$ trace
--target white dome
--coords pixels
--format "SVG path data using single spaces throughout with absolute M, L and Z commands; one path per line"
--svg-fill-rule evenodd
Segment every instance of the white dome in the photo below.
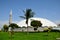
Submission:
M 30 18 L 28 22 L 28 26 L 30 26 L 31 20 L 32 19 L 32 20 L 36 20 L 41 21 L 43 27 L 46 26 L 50 26 L 55 27 L 56 26 L 57 28 L 57 25 L 49 20 L 43 18 Z M 23 20 L 17 23 L 20 27 L 24 26 L 27 27 L 27 26 L 25 22 L 27 20 Z

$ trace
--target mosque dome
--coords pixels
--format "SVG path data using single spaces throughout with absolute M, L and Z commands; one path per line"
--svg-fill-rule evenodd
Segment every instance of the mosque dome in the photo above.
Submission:
M 30 24 L 32 20 L 36 20 L 41 21 L 42 25 L 42 27 L 46 27 L 45 26 L 49 27 L 49 26 L 53 27 L 57 27 L 57 25 L 53 22 L 47 19 L 43 18 L 30 18 L 28 22 L 28 26 L 32 26 Z M 19 25 L 17 26 L 23 27 L 23 26 L 27 27 L 26 23 L 24 22 L 27 20 L 23 20 L 17 23 Z

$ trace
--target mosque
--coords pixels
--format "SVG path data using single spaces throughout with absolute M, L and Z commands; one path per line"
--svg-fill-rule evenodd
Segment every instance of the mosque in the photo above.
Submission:
M 33 28 L 32 26 L 31 28 L 30 22 L 31 24 L 31 20 L 36 20 L 41 21 L 42 25 L 42 27 L 53 27 L 53 28 L 58 26 L 53 22 L 47 19 L 43 18 L 30 18 L 28 22 L 28 26 L 30 26 L 29 29 L 29 31 L 34 31 Z M 16 31 L 22 31 L 24 29 L 24 31 L 27 31 L 27 26 L 25 22 L 27 20 L 21 20 L 23 21 L 18 21 L 20 22 L 16 23 L 19 27 L 21 27 L 21 28 L 15 29 L 13 30 Z M 10 13 L 9 24 L 12 23 L 12 9 Z M 40 28 L 37 29 L 41 31 L 44 29 L 40 27 Z M 26 27 L 24 28 L 22 28 L 22 27 Z

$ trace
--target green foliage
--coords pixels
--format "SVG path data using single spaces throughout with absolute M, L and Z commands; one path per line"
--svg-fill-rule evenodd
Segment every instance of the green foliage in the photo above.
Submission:
M 6 24 L 2 26 L 4 27 L 3 28 L 6 33 L 8 30 L 8 26 Z
M 41 27 L 42 25 L 42 23 L 40 21 L 34 20 L 32 21 L 31 22 L 31 26 L 36 27 Z
M 26 24 L 28 24 L 28 19 L 34 16 L 34 12 L 32 12 L 32 9 L 26 9 L 26 13 L 24 10 L 23 12 L 25 13 L 24 16 L 19 16 L 22 18 L 26 19 Z
M 31 22 L 31 26 L 33 26 L 35 31 L 37 30 L 37 28 L 42 26 L 42 23 L 40 21 L 34 20 L 32 21 Z
M 34 16 L 34 12 L 33 14 L 32 9 L 26 9 L 26 11 L 25 15 L 26 19 L 28 19 Z
M 48 27 L 48 31 L 49 33 L 52 29 L 52 27 Z
M 12 23 L 8 26 L 14 28 L 18 28 L 20 26 L 16 25 L 18 24 Z
M 33 13 L 31 9 L 26 9 L 25 18 L 26 16 L 26 24 L 28 24 L 28 19 L 32 17 L 33 17 Z
M 48 28 L 44 28 L 44 32 L 50 32 L 52 29 L 52 27 L 46 27 Z

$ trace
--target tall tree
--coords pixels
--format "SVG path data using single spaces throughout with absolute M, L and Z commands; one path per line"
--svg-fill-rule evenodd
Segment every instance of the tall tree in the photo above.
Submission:
M 34 28 L 34 31 L 36 31 L 38 27 L 41 27 L 42 25 L 41 21 L 36 20 L 32 20 L 31 22 L 31 26 L 35 27 Z
M 34 12 L 32 12 L 32 9 L 26 9 L 26 11 L 22 11 L 25 13 L 24 16 L 19 16 L 26 19 L 27 29 L 27 34 L 28 32 L 28 22 L 29 18 L 33 17 L 34 16 Z
M 16 28 L 18 28 L 18 25 L 14 23 L 11 23 L 9 26 L 10 29 L 9 30 L 10 32 L 9 33 L 11 36 L 11 40 L 12 40 L 12 36 L 14 33 L 13 29 Z

